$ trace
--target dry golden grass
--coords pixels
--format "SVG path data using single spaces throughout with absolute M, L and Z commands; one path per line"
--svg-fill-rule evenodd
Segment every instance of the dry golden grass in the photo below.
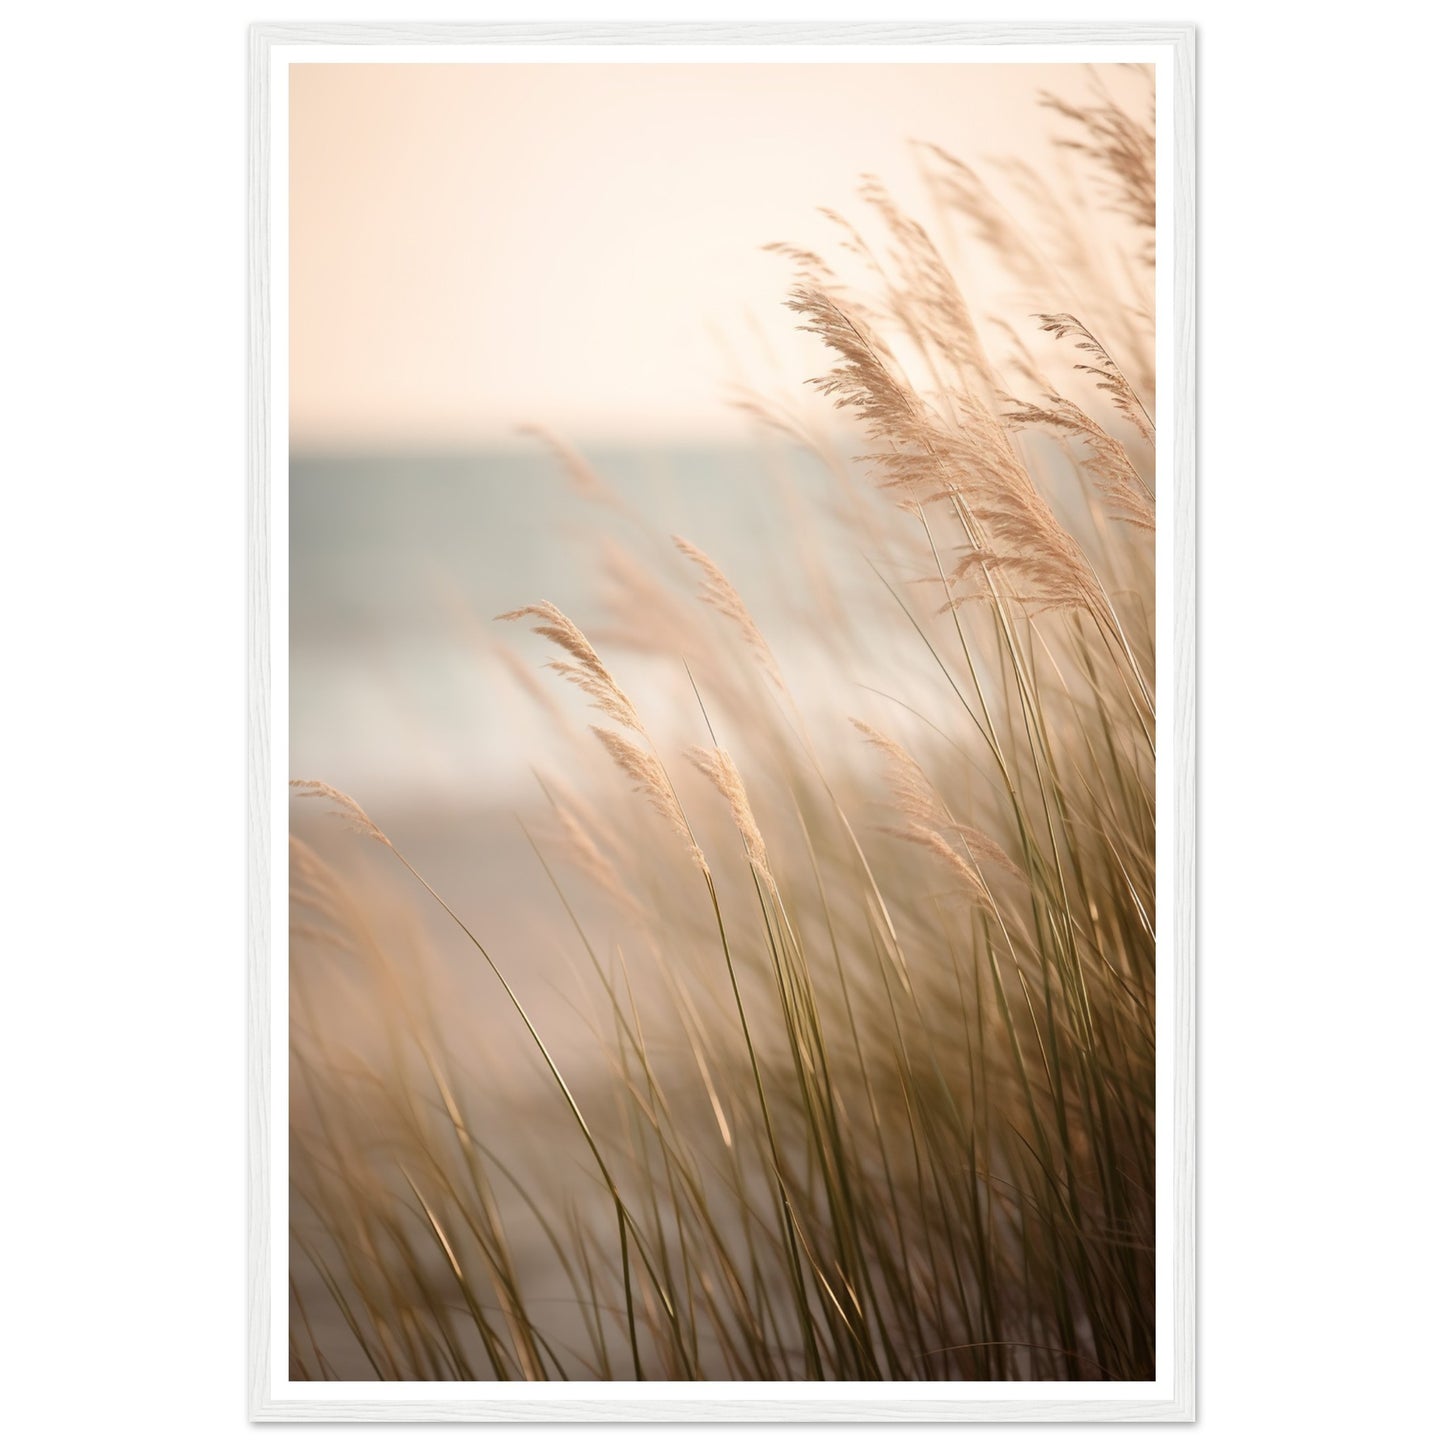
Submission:
M 304 843 L 293 853 L 293 1374 L 321 1378 L 356 1368 L 379 1378 L 1144 1379 L 1154 1376 L 1154 737 L 1152 296 L 1153 144 L 1145 124 L 1103 97 L 1082 110 L 1056 103 L 1075 165 L 1092 168 L 1130 262 L 1107 268 L 1080 242 L 1104 224 L 1069 190 L 1014 168 L 1007 205 L 970 166 L 933 147 L 919 149 L 939 207 L 963 216 L 1019 292 L 1007 316 L 974 316 L 942 247 L 872 179 L 862 189 L 875 240 L 839 216 L 839 257 L 780 246 L 798 274 L 787 305 L 829 356 L 814 386 L 859 438 L 853 466 L 793 402 L 744 397 L 745 407 L 819 450 L 838 483 L 826 517 L 869 564 L 861 582 L 800 561 L 797 580 L 811 602 L 796 622 L 850 704 L 833 709 L 793 680 L 743 595 L 704 551 L 683 539 L 608 565 L 619 586 L 613 616 L 586 620 L 607 661 L 573 620 L 545 601 L 511 611 L 557 650 L 551 667 L 614 725 L 580 733 L 575 775 L 543 786 L 554 820 L 537 850 L 575 942 L 586 1045 L 553 1051 L 510 969 L 433 893 L 492 973 L 545 1093 L 455 1044 L 466 1019 L 439 1016 L 408 916 L 374 880 L 358 888 Z M 626 661 L 652 654 L 693 702 L 694 740 L 655 734 L 621 682 Z M 416 874 L 356 802 L 321 783 L 297 791 L 322 800 Z M 346 1042 L 342 1005 L 380 1021 L 367 1048 Z M 591 466 L 573 454 L 568 464 L 597 493 Z

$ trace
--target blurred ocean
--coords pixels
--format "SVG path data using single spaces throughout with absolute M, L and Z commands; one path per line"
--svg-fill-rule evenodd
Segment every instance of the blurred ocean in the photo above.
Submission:
M 795 651 L 792 619 L 805 603 L 805 558 L 838 553 L 844 543 L 832 520 L 838 484 L 810 452 L 752 447 L 589 449 L 587 457 L 619 506 L 581 496 L 559 457 L 538 445 L 470 455 L 293 456 L 290 471 L 290 768 L 293 776 L 321 776 L 373 804 L 509 806 L 519 789 L 536 796 L 524 745 L 538 718 L 496 656 L 494 642 L 500 639 L 538 668 L 551 652 L 520 623 L 495 623 L 496 614 L 545 598 L 560 606 L 591 634 L 604 619 L 603 537 L 643 558 L 671 565 L 670 535 L 680 534 L 704 549 L 728 574 L 781 657 Z M 647 692 L 634 666 L 628 684 Z M 539 671 L 544 686 L 566 691 Z

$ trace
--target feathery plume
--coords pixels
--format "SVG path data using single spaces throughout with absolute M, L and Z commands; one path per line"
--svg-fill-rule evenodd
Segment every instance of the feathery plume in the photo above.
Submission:
M 767 860 L 766 850 L 741 777 L 731 757 L 725 750 L 694 748 L 687 754 L 697 768 L 711 781 L 728 805 L 735 825 L 743 840 L 747 856 L 765 884 L 776 892 L 776 884 Z
M 884 490 L 901 493 L 912 510 L 941 499 L 958 502 L 976 528 L 985 533 L 953 580 L 962 581 L 982 566 L 989 581 L 1003 577 L 1013 595 L 1043 610 L 1081 608 L 1103 616 L 1108 610 L 1101 588 L 1082 550 L 1061 524 L 1012 449 L 1008 434 L 990 409 L 969 394 L 954 398 L 960 421 L 948 426 L 897 373 L 890 354 L 870 330 L 844 312 L 827 292 L 797 286 L 787 305 L 806 318 L 801 328 L 820 336 L 841 363 L 811 383 L 862 422 L 871 438 L 889 441 L 890 449 L 863 458 L 880 470 Z M 952 598 L 944 611 L 964 599 Z
M 899 321 L 918 334 L 952 365 L 962 384 L 992 385 L 991 369 L 971 311 L 952 273 L 923 226 L 899 208 L 889 193 L 875 177 L 866 177 L 860 191 L 864 200 L 881 215 L 897 246 L 892 258 L 901 284 L 890 286 L 892 308 Z
M 1041 255 L 1034 241 L 1014 220 L 1000 200 L 973 168 L 937 144 L 926 142 L 914 142 L 919 149 L 937 164 L 924 167 L 924 178 L 938 205 L 958 211 L 971 221 L 979 238 L 1012 272 L 1025 287 L 1034 292 L 1042 291 L 1053 282 L 1051 266 Z
M 1021 872 L 997 842 L 977 828 L 955 821 L 941 802 L 916 759 L 897 741 L 857 718 L 852 718 L 853 725 L 887 760 L 886 774 L 898 809 L 912 826 L 920 827 L 925 832 L 950 833 L 959 838 L 976 867 L 982 861 L 992 863 L 1019 877 Z M 897 836 L 913 836 L 885 828 Z
M 1081 126 L 1089 140 L 1058 139 L 1059 147 L 1080 152 L 1099 162 L 1112 181 L 1115 208 L 1148 233 L 1143 250 L 1144 257 L 1151 265 L 1154 259 L 1153 237 L 1156 224 L 1156 171 L 1153 117 L 1148 126 L 1132 118 L 1106 96 L 1100 105 L 1082 107 L 1071 105 L 1051 93 L 1041 95 L 1041 104 Z
M 1018 879 L 1023 879 L 1023 873 L 997 842 L 991 837 L 975 827 L 949 820 L 946 825 L 947 829 L 960 839 L 975 864 L 986 861 L 997 865 Z
M 857 718 L 850 718 L 852 724 L 872 746 L 881 752 L 887 761 L 886 774 L 897 808 L 911 819 L 931 826 L 943 820 L 936 804 L 934 791 L 916 760 L 898 742 Z
M 990 900 L 988 890 L 976 868 L 955 851 L 938 832 L 917 822 L 911 822 L 900 828 L 890 828 L 883 830 L 891 835 L 925 848 L 944 864 L 954 878 L 963 884 L 976 901 L 987 904 Z
M 641 721 L 632 704 L 608 671 L 580 629 L 553 604 L 545 600 L 501 615 L 496 620 L 511 621 L 533 616 L 541 622 L 530 630 L 555 644 L 568 654 L 573 661 L 554 660 L 547 665 L 582 689 L 603 712 L 621 724 L 638 732 L 644 732 Z
M 699 548 L 682 537 L 674 535 L 672 540 L 680 552 L 697 566 L 705 579 L 700 597 L 737 625 L 747 642 L 761 660 L 771 679 L 779 688 L 783 686 L 780 672 L 773 654 L 742 599 L 718 565 Z
M 818 285 L 833 283 L 836 279 L 834 272 L 827 262 L 816 252 L 785 242 L 771 242 L 760 248 L 766 253 L 782 256 L 789 261 L 804 275 Z
M 1061 436 L 1081 439 L 1088 449 L 1081 465 L 1094 479 L 1100 493 L 1112 508 L 1115 518 L 1153 532 L 1155 525 L 1154 497 L 1121 444 L 1077 405 L 1057 395 L 1049 395 L 1047 408 L 1020 402 L 1004 413 L 1004 420 L 1016 427 L 1037 426 Z
M 693 838 L 675 793 L 659 760 L 650 752 L 617 733 L 595 725 L 592 730 L 604 746 L 613 760 L 631 780 L 655 810 L 686 844 L 690 857 L 706 872 L 706 861 Z
M 1075 364 L 1075 369 L 1093 377 L 1098 388 L 1108 394 L 1115 405 L 1146 441 L 1152 443 L 1155 435 L 1152 421 L 1127 379 L 1107 351 L 1092 333 L 1075 317 L 1066 313 L 1036 315 L 1043 331 L 1059 340 L 1073 338 L 1076 350 L 1083 351 L 1091 360 Z
M 389 848 L 392 843 L 353 798 L 330 785 L 318 780 L 291 779 L 290 786 L 298 797 L 324 799 L 334 805 L 329 811 L 346 821 L 354 830 Z

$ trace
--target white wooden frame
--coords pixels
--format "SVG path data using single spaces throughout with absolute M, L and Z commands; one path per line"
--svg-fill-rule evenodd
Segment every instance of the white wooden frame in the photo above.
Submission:
M 254 1420 L 849 1422 L 849 1421 L 1176 1421 L 1195 1419 L 1195 119 L 1193 26 L 1059 22 L 940 25 L 930 23 L 809 24 L 270 24 L 253 25 L 250 33 L 250 546 L 248 672 L 249 672 L 249 1417 Z M 1173 1160 L 1159 1162 L 1158 1181 L 1170 1180 L 1174 1222 L 1173 1394 L 1167 1399 L 1008 1399 L 1006 1385 L 984 1399 L 931 1398 L 923 1386 L 880 1386 L 868 1399 L 749 1395 L 747 1385 L 717 1385 L 708 1399 L 645 1395 L 637 1385 L 577 1386 L 578 1395 L 537 1394 L 540 1388 L 517 1383 L 484 1398 L 437 1390 L 434 1399 L 388 1399 L 385 1387 L 356 1387 L 348 1399 L 277 1399 L 271 1374 L 271 528 L 274 424 L 287 399 L 271 396 L 271 75 L 273 54 L 282 45 L 1066 45 L 1088 47 L 1150 46 L 1171 52 L 1173 79 L 1175 901 Z

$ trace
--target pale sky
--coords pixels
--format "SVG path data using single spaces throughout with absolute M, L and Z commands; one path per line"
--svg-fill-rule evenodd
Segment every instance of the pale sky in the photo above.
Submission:
M 908 139 L 932 140 L 970 161 L 1003 153 L 1042 159 L 1060 122 L 1034 104 L 1041 88 L 1079 99 L 1088 80 L 1082 66 L 968 65 L 305 64 L 290 68 L 291 417 L 293 445 L 303 449 L 448 448 L 501 440 L 536 423 L 577 440 L 727 434 L 740 426 L 725 397 L 740 355 L 750 376 L 762 353 L 748 317 L 757 318 L 779 357 L 780 376 L 794 384 L 816 371 L 816 357 L 780 305 L 791 271 L 759 247 L 780 240 L 818 246 L 837 236 L 815 213 L 820 205 L 856 215 L 858 175 L 872 171 L 912 210 L 924 202 Z

